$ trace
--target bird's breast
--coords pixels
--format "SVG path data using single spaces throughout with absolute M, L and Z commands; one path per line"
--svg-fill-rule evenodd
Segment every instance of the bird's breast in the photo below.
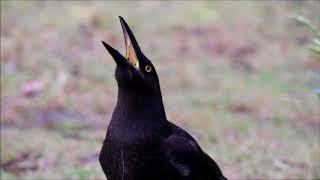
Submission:
M 162 157 L 164 154 L 161 147 L 160 143 L 155 140 L 153 142 L 145 137 L 131 136 L 129 141 L 128 139 L 119 137 L 118 133 L 116 137 L 111 134 L 106 140 L 104 145 L 107 149 L 106 154 L 109 172 L 115 177 L 123 176 L 123 179 L 154 179 L 160 176 L 159 171 L 154 171 L 157 169 L 163 169 L 161 167 L 163 163 L 164 157 Z M 126 177 L 130 174 L 130 178 Z
M 126 123 L 126 124 L 111 122 L 110 123 L 104 145 L 105 150 L 106 162 L 108 163 L 107 167 L 111 173 L 116 174 L 115 176 L 121 175 L 119 173 L 129 174 L 138 177 L 135 179 L 145 179 L 145 177 L 149 177 L 146 179 L 154 179 L 159 176 L 160 178 L 159 170 L 163 163 L 164 157 L 164 153 L 162 145 L 162 141 L 164 137 L 164 135 L 158 132 L 163 132 L 161 130 L 161 126 L 151 125 L 143 125 Z M 158 169 L 158 172 L 154 172 L 155 169 Z

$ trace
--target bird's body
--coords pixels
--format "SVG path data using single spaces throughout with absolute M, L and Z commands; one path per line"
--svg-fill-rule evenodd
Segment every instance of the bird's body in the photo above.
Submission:
M 207 154 L 203 152 L 194 138 L 185 131 L 167 120 L 163 104 L 158 77 L 152 64 L 142 53 L 127 24 L 120 18 L 124 30 L 127 48 L 130 48 L 127 43 L 131 43 L 134 49 L 127 49 L 127 59 L 121 57 L 119 53 L 105 43 L 103 43 L 117 63 L 116 76 L 118 84 L 118 100 L 110 122 L 100 154 L 99 160 L 103 170 L 108 180 L 215 180 L 226 179 L 217 165 Z M 142 69 L 148 65 L 152 71 Z M 133 54 L 128 52 L 134 50 L 134 57 L 129 57 Z M 139 63 L 139 66 L 135 67 L 135 63 Z
M 130 96 L 135 98 L 127 98 L 120 97 L 114 111 L 113 115 L 108 128 L 106 137 L 100 156 L 104 160 L 100 161 L 106 167 L 105 174 L 112 180 L 122 179 L 127 180 L 131 179 L 133 180 L 156 179 L 155 177 L 162 179 L 160 175 L 164 175 L 158 171 L 163 168 L 157 168 L 162 162 L 164 158 L 163 149 L 161 143 L 169 134 L 169 129 L 165 120 L 166 119 L 155 119 L 161 116 L 157 116 L 157 112 L 153 112 L 152 107 L 148 102 L 154 102 L 152 101 L 144 101 L 141 99 L 140 103 L 131 104 L 130 102 L 134 102 L 139 98 L 136 96 Z M 143 108 L 148 114 L 139 112 L 139 108 Z M 152 120 L 149 118 L 155 118 Z

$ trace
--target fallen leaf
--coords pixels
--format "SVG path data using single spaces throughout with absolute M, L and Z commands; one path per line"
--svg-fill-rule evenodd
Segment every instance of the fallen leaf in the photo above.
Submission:
M 23 95 L 29 97 L 35 96 L 37 94 L 43 90 L 44 86 L 44 82 L 39 80 L 30 80 L 32 81 L 25 82 L 22 86 L 21 90 Z

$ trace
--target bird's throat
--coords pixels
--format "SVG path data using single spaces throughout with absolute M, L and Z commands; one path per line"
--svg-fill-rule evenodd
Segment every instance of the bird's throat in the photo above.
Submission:
M 129 91 L 121 89 L 119 89 L 118 94 L 118 99 L 117 104 L 115 108 L 115 113 L 122 116 L 122 118 L 127 119 L 147 120 L 148 122 L 149 120 L 156 121 L 166 121 L 166 116 L 162 99 L 161 94 L 161 92 L 156 93 L 152 94 L 144 94 L 140 92 Z

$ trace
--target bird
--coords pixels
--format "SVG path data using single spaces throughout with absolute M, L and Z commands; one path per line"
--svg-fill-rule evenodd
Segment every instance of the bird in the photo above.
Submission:
M 159 80 L 155 67 L 151 61 L 141 50 L 134 35 L 125 20 L 120 15 L 119 17 L 125 41 L 126 51 L 125 56 L 102 40 L 102 44 L 113 58 L 116 64 L 115 77 L 118 87 L 118 92 L 117 101 L 111 119 L 109 123 L 99 156 L 99 161 L 102 169 L 105 175 L 108 180 L 227 180 L 217 163 L 207 154 L 203 151 L 197 142 L 190 134 L 180 127 L 174 124 L 167 119 L 163 103 Z

